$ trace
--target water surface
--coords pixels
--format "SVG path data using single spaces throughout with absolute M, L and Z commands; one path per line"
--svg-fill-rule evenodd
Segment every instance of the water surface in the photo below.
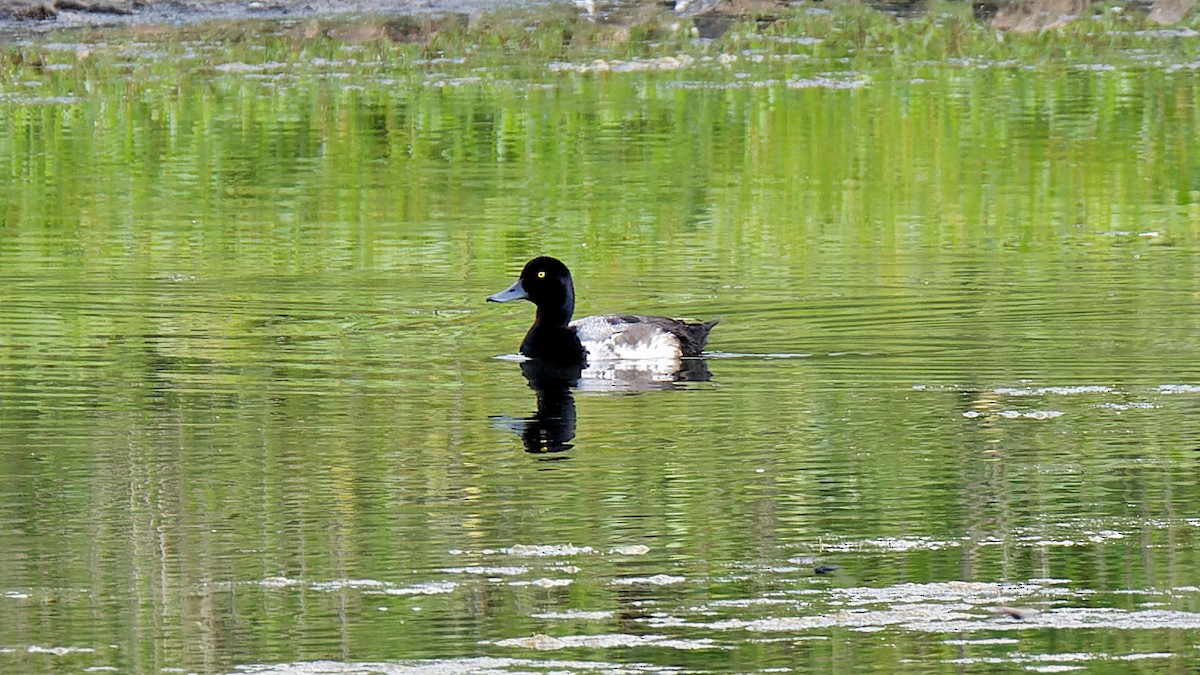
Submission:
M 1200 404 L 1195 61 L 1177 41 L 1124 34 L 1138 49 L 1102 54 L 924 59 L 846 46 L 859 14 L 811 17 L 795 34 L 552 55 L 507 44 L 460 55 L 426 53 L 410 45 L 185 36 L 156 42 L 119 32 L 4 47 L 7 77 L 0 91 L 0 588 L 0 670 L 16 672 L 731 672 L 1186 671 L 1200 661 L 1198 418 Z M 532 306 L 484 305 L 535 254 L 559 256 L 575 271 L 580 313 L 622 311 L 717 317 L 704 378 L 646 386 L 585 387 L 540 400 L 512 355 L 532 317 Z M 573 421 L 552 448 L 521 437 L 550 411 Z

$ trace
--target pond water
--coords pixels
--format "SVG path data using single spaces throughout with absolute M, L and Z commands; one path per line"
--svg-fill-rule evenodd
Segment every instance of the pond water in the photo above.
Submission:
M 1183 672 L 1200 664 L 1200 237 L 1200 90 L 1192 36 L 1124 30 L 1103 53 L 1085 35 L 1007 45 L 930 58 L 883 47 L 921 42 L 906 23 L 849 43 L 870 19 L 813 13 L 786 33 L 557 52 L 531 38 L 445 56 L 410 45 L 290 40 L 288 32 L 153 35 L 135 30 L 62 35 L 0 46 L 0 672 L 410 673 L 500 672 Z M 485 305 L 535 254 L 557 255 L 575 272 L 579 314 L 624 311 L 718 318 L 701 378 L 644 385 L 610 373 L 599 385 L 538 395 L 512 357 L 533 314 L 529 304 Z M 925 19 L 920 28 L 937 39 L 960 22 Z

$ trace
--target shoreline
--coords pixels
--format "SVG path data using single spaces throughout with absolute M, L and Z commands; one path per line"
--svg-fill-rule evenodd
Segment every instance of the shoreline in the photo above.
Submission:
M 44 34 L 64 29 L 151 26 L 179 27 L 212 21 L 277 21 L 387 19 L 409 16 L 433 16 L 449 14 L 470 14 L 504 9 L 533 10 L 540 6 L 554 7 L 566 4 L 539 0 L 512 2 L 501 0 L 385 0 L 381 2 L 369 0 L 242 0 L 135 2 L 128 0 L 53 0 L 0 0 L 0 35 L 29 34 Z

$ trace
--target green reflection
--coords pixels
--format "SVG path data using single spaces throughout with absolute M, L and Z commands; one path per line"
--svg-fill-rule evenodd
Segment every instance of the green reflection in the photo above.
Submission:
M 493 642 L 532 635 L 651 633 L 717 641 L 722 650 L 572 648 L 553 656 L 737 671 L 779 666 L 924 672 L 956 669 L 946 634 L 887 626 L 884 642 L 842 625 L 801 634 L 816 641 L 754 642 L 754 632 L 653 626 L 647 614 L 683 615 L 699 604 L 818 591 L 811 603 L 765 615 L 822 615 L 839 611 L 830 589 L 914 583 L 1066 580 L 1075 595 L 1039 590 L 1022 603 L 1135 610 L 1145 601 L 1196 612 L 1196 557 L 1195 409 L 1197 380 L 1197 168 L 1195 47 L 1109 20 L 1004 41 L 955 13 L 899 23 L 854 7 L 827 14 L 801 14 L 761 30 L 748 23 L 709 43 L 657 23 L 620 31 L 554 15 L 530 32 L 522 22 L 446 29 L 427 44 L 345 44 L 268 24 L 212 36 L 207 26 L 152 40 L 121 30 L 2 48 L 0 96 L 0 570 L 0 670 L 71 672 L 94 664 L 147 673 L 169 667 L 219 673 L 250 663 L 531 655 Z M 494 416 L 527 416 L 537 404 L 515 364 L 489 357 L 515 351 L 530 312 L 482 303 L 538 252 L 567 259 L 577 277 L 580 313 L 636 310 L 723 318 L 711 341 L 713 382 L 633 395 L 576 394 L 578 432 L 563 462 L 530 456 Z M 1100 628 L 1089 630 L 1034 628 L 1018 636 L 1030 653 L 1186 651 L 1177 631 Z M 842 567 L 828 578 L 777 569 L 810 554 Z M 612 612 L 596 623 L 562 623 L 535 614 L 569 609 Z M 543 558 L 499 550 L 533 543 L 591 548 Z M 682 583 L 613 583 L 663 574 L 685 577 Z M 750 621 L 760 610 L 733 608 L 727 616 Z M 45 655 L 28 646 L 94 650 Z

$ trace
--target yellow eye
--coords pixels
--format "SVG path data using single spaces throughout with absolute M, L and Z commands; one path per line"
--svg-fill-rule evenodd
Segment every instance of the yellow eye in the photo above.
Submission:
M 539 271 L 536 276 L 540 279 L 544 279 L 546 277 L 546 273 L 543 269 L 543 271 Z

